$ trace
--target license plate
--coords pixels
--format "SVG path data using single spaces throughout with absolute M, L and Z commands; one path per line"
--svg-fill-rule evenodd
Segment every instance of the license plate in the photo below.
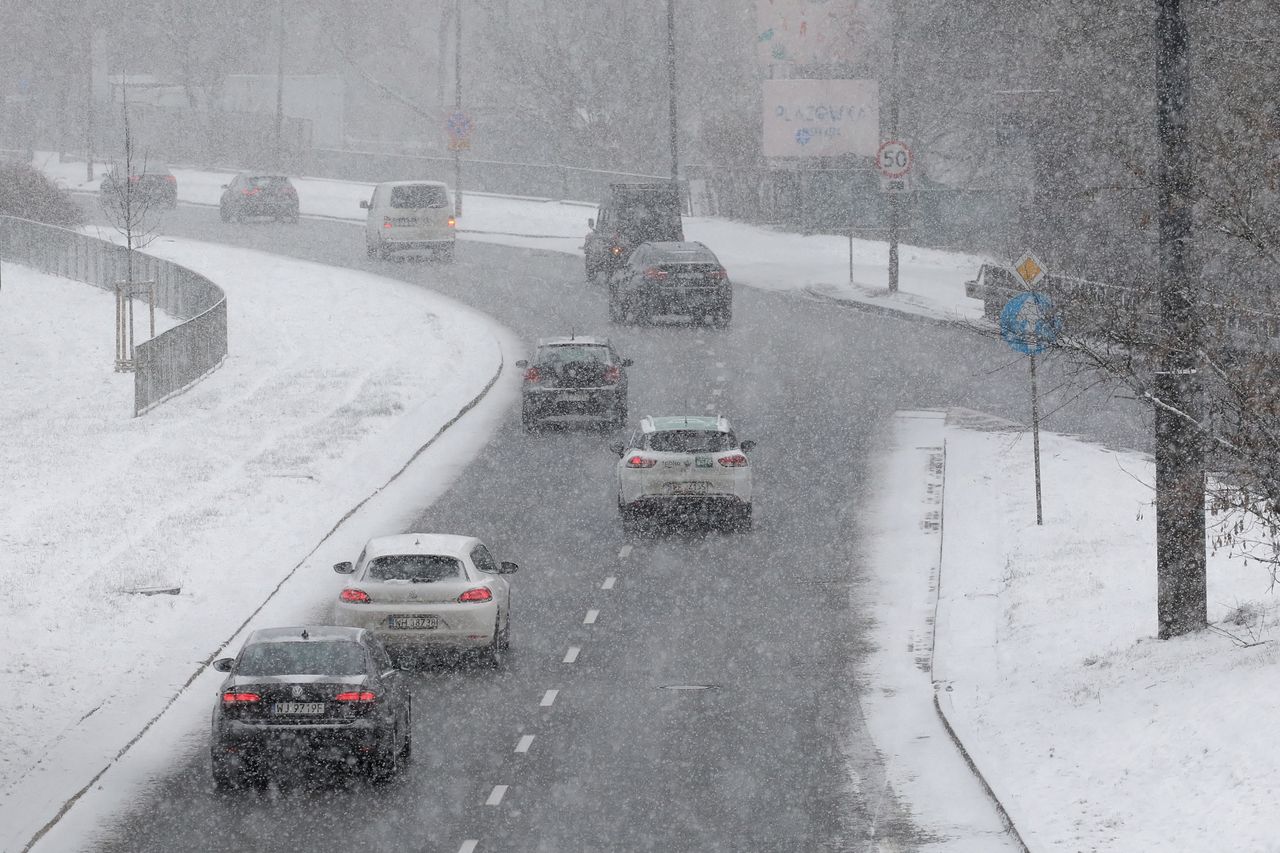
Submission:
M 410 227 L 418 225 L 416 218 L 409 218 L 401 217 L 399 218 L 393 218 L 392 221 L 393 226 L 400 227 Z
M 702 282 L 702 274 L 698 273 L 684 273 L 677 276 L 681 281 L 690 282 Z
M 695 466 L 699 468 L 713 468 L 713 459 L 709 456 L 697 456 L 695 459 Z
M 683 482 L 681 483 L 668 483 L 665 487 L 667 492 L 671 494 L 706 494 L 709 490 L 710 484 L 705 482 Z
M 325 711 L 325 702 L 279 702 L 272 705 L 272 715 L 283 716 L 297 716 L 322 715 Z
M 564 393 L 557 395 L 557 399 L 563 402 L 584 402 L 588 400 L 590 395 L 586 393 Z
M 394 616 L 388 617 L 388 626 L 393 629 L 434 629 L 438 627 L 438 617 L 434 615 L 413 615 L 411 616 Z

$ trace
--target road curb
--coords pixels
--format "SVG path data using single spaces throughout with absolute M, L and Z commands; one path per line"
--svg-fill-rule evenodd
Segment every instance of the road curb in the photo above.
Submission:
M 956 317 L 947 317 L 911 312 L 898 307 L 866 302 L 822 292 L 810 286 L 802 288 L 800 292 L 813 300 L 864 312 L 922 324 L 955 328 L 972 329 L 973 322 Z
M 941 482 L 941 494 L 939 502 L 939 541 L 938 566 L 934 597 L 934 606 L 929 657 L 929 675 L 934 687 L 933 706 L 949 737 L 993 804 L 1008 834 L 1025 853 L 1032 853 L 1008 811 L 999 798 L 960 737 L 942 701 L 944 697 L 947 705 L 952 705 L 948 688 L 941 686 L 934 676 L 934 657 L 938 642 L 938 612 L 943 580 L 943 544 L 945 540 L 945 494 L 947 446 L 944 436 Z
M 215 659 L 219 656 L 311 558 L 319 548 L 337 532 L 345 522 L 400 477 L 421 455 L 438 441 L 447 431 L 484 400 L 497 383 L 506 367 L 500 341 L 498 345 L 499 361 L 497 368 L 480 392 L 468 401 L 423 444 L 414 451 L 405 462 L 387 481 L 360 500 L 339 519 L 287 573 L 243 621 L 191 674 L 155 714 L 80 788 L 62 802 L 55 813 L 21 848 L 21 853 L 28 853 L 112 767 L 129 752 L 178 700 Z

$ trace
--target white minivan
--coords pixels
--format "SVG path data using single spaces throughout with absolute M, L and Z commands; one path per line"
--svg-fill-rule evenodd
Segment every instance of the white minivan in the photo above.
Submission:
M 428 252 L 445 261 L 453 261 L 456 232 L 451 195 L 445 183 L 433 181 L 397 181 L 376 184 L 371 200 L 359 202 L 368 212 L 366 224 L 366 247 L 368 256 L 383 258 L 394 252 Z

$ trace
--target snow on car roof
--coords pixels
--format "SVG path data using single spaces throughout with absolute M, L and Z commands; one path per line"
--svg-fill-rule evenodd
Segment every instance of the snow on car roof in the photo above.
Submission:
M 361 628 L 320 625 L 280 627 L 259 629 L 252 632 L 246 640 L 245 645 L 267 642 L 304 641 L 357 641 L 365 630 Z
M 447 189 L 447 185 L 444 181 L 424 180 L 403 180 L 399 181 L 380 182 L 378 186 L 392 187 L 405 186 L 435 186 Z
M 642 419 L 641 424 L 644 431 L 648 432 L 678 430 L 688 429 L 695 430 L 708 430 L 724 432 L 729 432 L 730 428 L 727 419 L 722 416 L 650 416 Z
M 609 343 L 608 338 L 602 337 L 577 335 L 572 337 L 566 337 L 542 338 L 537 340 L 537 347 L 572 345 L 603 346 L 608 346 Z
M 451 556 L 464 559 L 479 541 L 473 537 L 463 535 L 443 534 L 408 533 L 377 537 L 368 542 L 365 551 L 366 559 L 391 554 L 421 554 Z

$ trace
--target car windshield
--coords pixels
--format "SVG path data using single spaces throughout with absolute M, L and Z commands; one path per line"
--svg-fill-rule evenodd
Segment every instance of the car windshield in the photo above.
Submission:
M 307 641 L 292 640 L 285 642 L 267 642 L 251 644 L 244 649 L 235 667 L 235 674 L 246 676 L 311 675 L 349 676 L 363 674 L 366 670 L 366 658 L 363 647 L 359 643 L 348 641 Z
M 540 348 L 536 360 L 539 365 L 553 365 L 569 363 L 589 362 L 606 363 L 610 360 L 608 350 L 605 346 L 587 345 L 558 345 Z
M 374 558 L 368 565 L 367 577 L 372 580 L 426 582 L 465 578 L 461 561 L 454 557 L 437 555 L 410 554 L 408 555 L 387 555 Z
M 279 176 L 254 176 L 246 178 L 246 182 L 251 186 L 258 188 L 276 188 L 286 186 L 290 183 L 287 178 Z
M 406 185 L 392 187 L 390 202 L 391 208 L 411 209 L 434 208 L 444 208 L 448 206 L 448 197 L 445 188 L 437 185 Z
M 736 447 L 736 441 L 732 433 L 709 430 L 668 430 L 648 434 L 645 443 L 645 449 L 661 452 L 703 453 L 724 451 Z

